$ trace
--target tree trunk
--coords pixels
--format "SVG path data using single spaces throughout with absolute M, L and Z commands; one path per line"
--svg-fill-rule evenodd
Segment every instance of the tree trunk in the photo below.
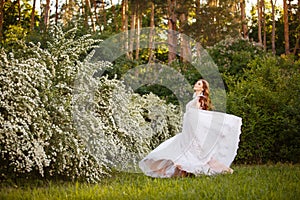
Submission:
M 94 21 L 93 16 L 91 11 L 90 0 L 85 0 L 85 5 L 86 3 L 85 8 L 86 6 L 86 12 L 87 14 L 90 18 L 93 32 L 97 31 L 96 30 Z
M 101 25 L 98 15 L 97 11 L 97 7 L 96 0 L 92 0 L 94 10 L 94 14 L 96 19 L 96 23 L 100 28 L 101 31 Z
M 240 3 L 241 14 L 242 30 L 242 35 L 244 38 L 248 38 L 248 34 L 247 25 L 246 19 L 245 4 L 245 0 L 241 0 Z
M 21 15 L 21 9 L 20 0 L 17 1 L 18 9 L 18 24 L 21 24 L 22 17 L 21 19 L 22 16 Z
M 267 46 L 266 42 L 267 44 L 266 35 L 266 30 L 267 32 L 266 27 L 266 19 L 265 8 L 265 4 L 264 0 L 261 0 L 262 8 L 262 14 L 263 18 L 262 16 L 263 30 L 263 45 L 265 52 L 266 50 Z
M 115 10 L 115 5 L 113 4 L 113 0 L 110 0 L 112 9 L 113 21 L 113 22 L 115 26 L 115 31 L 118 32 L 119 28 L 117 21 L 117 18 Z
M 136 22 L 138 21 L 137 18 L 137 12 L 138 8 L 137 7 L 137 3 L 136 1 L 132 1 L 131 4 L 131 19 L 130 28 L 131 32 L 130 30 L 129 48 L 129 58 L 132 59 L 133 59 L 133 49 L 136 33 Z
M 208 5 L 217 7 L 218 5 L 218 0 L 209 0 L 207 1 Z
M 136 43 L 135 58 L 137 60 L 139 59 L 139 55 L 140 43 L 140 36 L 141 26 L 142 26 L 141 24 L 142 20 L 141 18 L 142 16 L 139 10 L 140 8 L 139 3 L 137 6 L 137 14 L 136 21 L 137 19 L 136 26 Z
M 122 26 L 121 30 L 123 31 L 127 31 L 128 27 L 128 19 L 127 14 L 128 0 L 122 0 L 122 6 L 121 4 L 122 8 L 122 14 L 121 12 L 122 20 Z
M 122 17 L 122 30 L 124 33 L 123 44 L 124 42 L 124 47 L 123 47 L 125 52 L 126 52 L 127 57 L 129 57 L 128 50 L 128 15 L 127 17 L 128 11 L 128 0 L 122 0 L 122 15 L 121 13 Z
M 86 4 L 85 6 L 84 0 L 81 0 L 82 8 L 82 16 L 84 16 L 84 26 L 87 30 L 88 26 L 88 15 L 86 11 L 87 9 L 86 8 Z
M 49 26 L 50 12 L 50 0 L 46 0 L 46 4 L 44 14 L 44 22 L 45 30 L 46 32 Z
M 189 55 L 188 56 L 189 52 L 189 48 L 188 44 L 189 45 L 185 36 L 183 33 L 184 31 L 184 27 L 187 22 L 187 18 L 186 16 L 188 12 L 182 12 L 180 15 L 179 19 L 180 29 L 180 42 L 181 40 L 180 52 L 181 58 L 180 56 L 181 61 L 185 63 L 186 61 L 187 63 L 187 59 Z
M 261 35 L 262 31 L 262 24 L 261 26 L 262 18 L 262 7 L 261 0 L 257 0 L 257 5 L 258 21 L 258 42 L 261 46 L 262 44 L 262 33 Z
M 168 63 L 171 64 L 176 58 L 176 48 L 177 44 L 176 39 L 177 37 L 174 32 L 176 29 L 176 22 L 177 20 L 175 12 L 176 6 L 176 0 L 168 0 L 168 47 L 169 51 L 168 56 Z
M 58 2 L 59 4 L 58 0 L 56 0 L 55 9 L 55 24 L 58 25 L 58 15 L 59 17 L 58 10 Z
M 290 53 L 289 46 L 289 31 L 288 16 L 288 8 L 286 0 L 283 0 L 283 4 L 284 20 L 284 31 L 285 47 L 285 53 L 288 55 Z
M 3 30 L 3 25 L 4 19 L 3 21 L 4 15 L 4 0 L 0 0 L 0 42 L 3 38 L 3 32 L 2 34 Z
M 276 0 L 275 1 L 274 3 L 273 0 L 269 1 L 271 2 L 272 12 L 272 40 L 271 38 L 272 44 L 272 52 L 274 56 L 276 54 L 275 39 L 276 22 L 275 21 L 275 8 Z
M 298 30 L 296 42 L 293 52 L 294 55 L 298 54 L 297 53 L 297 49 L 299 49 L 300 35 L 300 34 Z M 298 4 L 297 11 L 298 22 L 300 22 L 300 0 L 298 0 Z M 298 26 L 299 28 L 299 25 Z
M 34 27 L 35 19 L 35 12 L 36 0 L 33 0 L 33 5 L 31 15 L 30 30 L 32 31 Z
M 153 1 L 151 1 L 151 11 L 150 24 L 149 41 L 149 58 L 148 63 L 150 63 L 152 61 L 154 54 L 153 55 L 154 43 L 153 45 L 154 39 L 153 41 L 154 33 L 155 25 L 154 20 L 155 14 L 154 10 L 155 12 L 155 5 Z
M 102 4 L 102 5 L 102 6 L 103 20 L 103 24 L 105 30 L 107 26 L 106 12 L 105 5 L 105 3 Z
M 196 11 L 196 15 L 199 14 L 201 7 L 201 1 L 200 0 L 196 0 L 195 3 Z

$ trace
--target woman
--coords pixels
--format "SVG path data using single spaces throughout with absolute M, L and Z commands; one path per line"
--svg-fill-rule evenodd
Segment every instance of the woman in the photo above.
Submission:
M 212 108 L 210 97 L 209 83 L 205 80 L 201 79 L 194 84 L 194 98 L 186 106 L 186 111 L 184 115 L 183 122 L 182 132 L 167 140 L 161 144 L 151 152 L 143 159 L 139 163 L 140 168 L 147 176 L 164 178 L 171 177 L 182 177 L 192 175 L 198 175 L 203 174 L 210 175 L 222 173 L 234 173 L 230 166 L 236 155 L 238 147 L 239 137 L 241 131 L 242 119 L 236 116 L 223 113 L 210 111 Z

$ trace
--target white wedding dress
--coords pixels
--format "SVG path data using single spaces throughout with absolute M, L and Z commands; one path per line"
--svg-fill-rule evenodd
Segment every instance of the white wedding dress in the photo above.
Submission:
M 140 169 L 147 175 L 153 177 L 159 177 L 163 178 L 172 177 L 177 173 L 178 169 L 196 175 L 204 174 L 209 175 L 223 173 L 225 168 L 229 168 L 237 153 L 239 138 L 241 131 L 242 119 L 236 116 L 224 113 L 211 111 L 202 110 L 196 107 L 197 102 L 199 97 L 196 97 L 186 105 L 186 111 L 184 115 L 182 132 L 167 140 L 162 143 L 139 162 Z

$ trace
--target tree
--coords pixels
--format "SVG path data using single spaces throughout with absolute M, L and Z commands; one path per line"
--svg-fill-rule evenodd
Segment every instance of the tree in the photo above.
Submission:
M 107 27 L 107 20 L 106 5 L 110 4 L 104 0 L 91 0 L 91 4 L 90 9 L 91 10 L 91 7 L 95 8 L 94 9 L 94 14 L 93 16 L 91 11 L 91 16 L 90 14 L 91 20 L 93 20 L 93 22 L 95 17 L 96 23 L 99 27 L 99 29 L 102 33 Z M 100 16 L 102 20 L 99 19 L 99 15 Z
M 242 27 L 242 32 L 241 32 L 243 37 L 246 38 L 248 38 L 248 33 L 247 26 L 246 17 L 245 4 L 245 0 L 240 0 L 241 17 Z
M 129 48 L 129 58 L 132 59 L 133 59 L 133 49 L 135 36 L 136 32 L 135 31 L 137 19 L 138 3 L 137 5 L 138 1 L 132 0 L 131 3 L 130 9 L 131 11 L 131 22 L 130 27 L 131 31 L 130 31 Z
M 45 30 L 46 32 L 49 26 L 50 20 L 50 0 L 46 0 L 46 4 L 44 10 L 44 22 Z
M 124 51 L 128 53 L 126 53 L 127 57 L 129 57 L 128 50 L 128 41 L 127 43 L 128 35 L 128 14 L 127 16 L 128 12 L 128 0 L 122 0 L 121 10 L 121 14 L 122 22 L 121 20 L 122 26 L 121 30 L 124 32 L 124 37 L 126 37 L 122 40 L 125 41 L 124 44 Z
M 224 39 L 228 36 L 236 37 L 240 34 L 241 24 L 241 11 L 236 8 L 240 8 L 240 0 L 224 0 L 222 1 L 203 1 L 192 4 L 186 5 L 194 9 L 189 13 L 193 18 L 193 20 L 189 22 L 185 29 L 185 33 L 190 36 L 191 36 L 201 43 L 202 46 L 211 46 Z M 194 4 L 196 6 L 190 6 Z
M 33 0 L 33 5 L 31 15 L 31 16 L 30 30 L 33 30 L 34 26 L 35 18 L 35 12 L 36 0 Z
M 89 0 L 85 0 L 85 14 L 88 16 L 85 18 L 89 19 L 87 18 L 90 17 L 90 20 L 92 27 L 93 32 L 97 31 L 96 30 L 93 16 L 91 10 L 90 2 Z
M 284 23 L 284 19 L 283 12 L 275 5 L 276 1 L 271 1 L 265 2 L 265 12 L 264 16 L 266 24 L 266 42 L 267 50 L 270 50 L 277 55 L 285 54 L 285 44 Z M 295 16 L 296 12 L 295 7 L 297 6 L 295 4 L 287 7 L 290 8 L 288 17 L 289 25 L 289 41 L 290 45 L 296 44 L 296 36 L 299 31 L 297 31 L 297 27 L 299 23 Z M 251 11 L 251 24 L 249 28 L 249 38 L 255 42 L 259 41 L 258 34 L 258 17 L 256 13 L 257 9 L 253 7 Z M 273 10 L 274 16 L 272 16 L 272 3 L 273 5 Z M 262 46 L 261 44 L 257 43 L 257 45 Z M 273 41 L 273 48 L 272 45 L 272 39 Z M 273 33 L 273 39 L 271 38 Z
M 293 52 L 294 55 L 298 54 L 297 53 L 298 48 L 299 50 L 300 35 L 299 31 L 300 27 L 300 24 L 298 24 L 297 28 L 295 28 L 299 30 L 298 31 L 296 35 L 296 42 Z M 296 20 L 297 18 L 299 23 L 300 22 L 300 1 L 298 0 L 297 10 L 296 14 L 297 12 Z
M 111 6 L 112 10 L 113 20 L 115 28 L 115 31 L 118 32 L 119 28 L 117 21 L 117 17 L 116 13 L 115 9 L 116 10 L 114 3 L 113 5 L 113 0 L 109 1 L 111 2 Z
M 55 25 L 58 25 L 58 15 L 59 17 L 58 10 L 58 2 L 59 4 L 58 0 L 56 0 L 55 7 Z
M 21 13 L 21 7 L 20 0 L 17 0 L 18 14 L 18 19 L 17 17 L 18 24 L 20 24 L 22 19 L 20 18 L 22 18 Z
M 284 38 L 285 50 L 285 54 L 290 54 L 289 45 L 289 27 L 288 12 L 288 8 L 286 0 L 283 0 L 283 10 L 284 26 Z
M 257 0 L 257 10 L 258 22 L 257 20 L 258 24 L 258 42 L 261 46 L 262 44 L 262 34 L 261 36 L 262 30 L 262 24 L 261 26 L 262 18 L 262 7 L 261 0 Z
M 148 62 L 150 63 L 152 60 L 154 55 L 153 50 L 154 47 L 153 42 L 154 33 L 155 25 L 154 20 L 155 14 L 154 16 L 155 10 L 155 5 L 153 1 L 151 1 L 151 9 L 150 24 L 149 41 L 149 58 Z
M 141 5 L 138 0 L 138 2 L 136 6 L 136 15 L 137 13 L 136 20 L 136 42 L 135 59 L 138 60 L 139 58 L 140 42 L 140 33 L 142 26 L 142 18 L 141 20 L 142 15 L 140 14 L 142 14 L 140 8 L 141 10 Z
M 0 0 L 0 40 L 2 40 L 3 34 L 3 25 L 4 19 L 3 21 L 4 15 L 4 0 Z
M 23 0 L 21 5 L 19 1 L 15 1 L 9 0 L 3 1 L 5 0 L 1 1 L 2 5 L 0 3 L 0 6 L 3 6 L 2 11 L 0 11 L 0 14 L 2 18 L 2 32 L 1 30 L 2 37 L 2 41 L 7 44 L 13 41 L 16 41 L 21 39 L 27 36 L 27 35 L 30 31 L 31 16 L 32 12 L 32 7 L 28 1 L 29 0 Z M 34 12 L 35 17 L 38 16 Z
M 173 32 L 177 30 L 176 29 L 177 16 L 175 10 L 176 12 L 176 0 L 168 0 L 168 8 L 167 6 L 168 14 L 168 51 L 169 49 L 168 58 L 168 62 L 169 64 L 173 62 L 176 58 L 176 48 L 177 44 L 175 32 Z
M 266 37 L 267 33 L 266 26 L 266 15 L 265 4 L 264 0 L 261 1 L 262 6 L 262 10 L 263 16 L 262 14 L 263 29 L 263 45 L 265 52 L 267 48 L 267 41 Z
M 96 23 L 100 28 L 101 26 L 101 24 L 98 16 L 97 9 L 97 5 L 96 0 L 92 0 L 92 4 L 94 9 L 94 14 L 96 19 Z
M 275 39 L 275 32 L 276 28 L 275 17 L 275 8 L 276 0 L 273 3 L 273 0 L 270 0 L 271 5 L 272 9 L 272 39 L 271 37 L 272 45 L 272 52 L 274 56 L 276 54 Z
M 188 1 L 184 1 L 186 2 L 182 2 L 178 3 L 178 7 L 177 12 L 179 16 L 179 32 L 181 33 L 180 36 L 180 53 L 181 57 L 180 58 L 182 62 L 186 62 L 188 57 L 190 53 L 190 47 L 185 34 L 184 33 L 185 26 L 187 26 L 188 22 L 188 18 L 189 8 L 190 2 Z

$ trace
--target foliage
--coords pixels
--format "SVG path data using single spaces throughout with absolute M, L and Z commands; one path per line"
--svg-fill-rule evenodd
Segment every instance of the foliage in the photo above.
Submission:
M 18 25 L 9 25 L 6 31 L 5 32 L 5 38 L 7 38 L 3 41 L 7 44 L 5 45 L 9 45 L 19 40 L 24 38 L 26 35 L 28 31 L 29 30 L 27 30 L 22 27 Z
M 8 54 L 3 51 L 1 59 L 2 66 L 1 67 L 1 126 L 1 173 L 3 178 L 34 175 L 38 177 L 42 176 L 51 177 L 57 176 L 71 179 L 78 178 L 86 179 L 93 181 L 99 179 L 103 170 L 87 152 L 72 126 L 71 109 L 71 81 L 70 76 L 74 75 L 76 68 L 75 62 L 83 52 L 91 46 L 91 41 L 82 37 L 82 45 L 76 45 L 75 41 L 68 43 L 64 35 L 58 35 L 57 41 L 50 45 L 49 50 L 43 50 L 37 45 L 32 44 L 28 46 L 21 41 L 18 48 Z
M 297 1 L 289 1 L 288 9 L 289 15 L 288 13 L 289 29 L 289 41 L 291 49 L 291 53 L 293 51 L 294 45 L 296 46 L 297 41 L 296 41 L 299 36 L 299 27 L 300 29 L 299 20 L 299 11 Z M 284 35 L 284 23 L 283 10 L 275 6 L 275 25 L 276 29 L 275 33 L 275 37 L 276 55 L 280 55 L 285 53 L 284 42 L 285 44 Z M 272 16 L 271 7 L 270 3 L 266 1 L 266 9 L 264 14 L 266 25 L 266 40 L 267 50 L 272 50 L 271 38 L 272 36 Z M 251 23 L 249 27 L 249 37 L 253 39 L 254 41 L 258 41 L 258 28 L 257 7 L 253 6 L 251 10 Z M 299 46 L 298 48 L 298 54 L 299 52 Z
M 118 170 L 133 171 L 137 170 L 138 163 L 149 151 L 157 146 L 163 141 L 180 131 L 180 126 L 181 116 L 179 110 L 174 106 L 170 104 L 166 105 L 165 101 L 152 94 L 141 96 L 126 88 L 124 84 L 120 81 L 115 79 L 111 80 L 102 75 L 95 84 L 94 98 L 91 102 L 93 108 L 87 110 L 87 112 L 79 112 L 75 113 L 75 119 L 79 132 L 88 146 L 89 150 L 97 159 L 103 165 L 117 168 Z M 76 103 L 79 107 L 86 105 L 87 94 L 83 93 L 75 95 Z M 84 85 L 79 86 L 78 90 L 82 91 L 86 90 L 90 86 Z M 79 108 L 78 111 L 82 110 Z
M 51 181 L 46 183 L 34 182 L 29 182 L 29 184 L 27 179 L 24 184 L 15 184 L 11 186 L 6 186 L 0 187 L 0 199 L 7 199 L 67 199 L 139 199 L 234 199 L 298 199 L 300 193 L 298 176 L 300 176 L 300 165 L 275 164 L 277 165 L 249 166 L 234 166 L 235 172 L 231 175 L 207 176 L 202 176 L 195 178 L 154 179 L 141 174 L 119 173 L 115 173 L 112 177 L 103 179 L 101 183 L 97 184 L 56 182 Z
M 300 128 L 299 124 L 300 116 L 300 89 L 299 62 L 294 62 L 287 58 L 280 58 L 269 56 L 258 57 L 249 63 L 249 69 L 245 71 L 243 76 L 236 81 L 233 77 L 227 75 L 226 81 L 229 86 L 228 101 L 228 111 L 243 118 L 243 124 L 240 145 L 237 157 L 237 162 L 248 163 L 264 163 L 270 161 L 276 162 L 280 161 L 285 162 L 299 162 L 300 154 L 299 144 L 300 140 L 299 135 Z
M 100 41 L 92 39 L 87 35 L 77 38 L 74 29 L 64 33 L 59 29 L 55 29 L 52 41 L 45 50 L 38 45 L 31 44 L 27 45 L 20 40 L 17 48 L 8 53 L 1 49 L 0 83 L 1 87 L 0 106 L 0 136 L 1 160 L 0 164 L 1 178 L 36 177 L 53 177 L 82 180 L 93 182 L 97 181 L 114 166 L 109 165 L 109 159 L 116 158 L 128 159 L 128 155 L 122 154 L 118 151 L 125 149 L 142 156 L 159 143 L 158 138 L 165 138 L 175 134 L 179 131 L 180 114 L 177 109 L 171 105 L 167 105 L 157 97 L 151 94 L 142 97 L 127 90 L 121 82 L 114 79 L 110 80 L 103 77 L 98 80 L 92 76 L 87 79 L 98 87 L 94 97 L 96 120 L 89 122 L 94 126 L 98 127 L 99 133 L 105 133 L 105 137 L 95 142 L 99 142 L 91 147 L 100 147 L 99 156 L 95 155 L 83 136 L 74 125 L 73 107 L 80 94 L 74 93 L 74 83 L 79 69 L 91 67 L 95 69 L 101 69 L 109 67 L 109 63 L 101 61 L 93 63 L 89 62 L 88 58 L 81 60 Z M 86 132 L 87 132 L 93 127 L 87 127 Z M 82 116 L 82 120 L 90 119 Z
M 231 75 L 240 76 L 242 75 L 244 70 L 249 68 L 248 63 L 253 59 L 258 56 L 264 55 L 263 49 L 255 45 L 248 40 L 241 37 L 226 37 L 225 39 L 219 42 L 213 46 L 207 48 L 207 50 L 214 61 L 218 67 L 220 72 L 223 73 L 223 72 L 231 74 Z
M 116 77 L 114 78 L 120 79 L 129 71 L 134 68 L 141 65 L 145 65 L 146 61 L 142 59 L 140 60 L 133 60 L 129 59 L 124 56 L 121 56 L 113 62 L 114 66 L 113 68 L 108 68 L 104 73 L 104 75 L 108 75 L 110 79 Z M 167 103 L 171 103 L 175 105 L 179 104 L 178 100 L 173 92 L 168 88 L 162 85 L 156 84 L 151 84 L 147 85 L 147 84 L 137 88 L 135 92 L 141 95 L 152 93 L 158 96 L 162 99 L 166 100 Z M 200 77 L 199 73 L 195 67 L 188 63 L 184 64 L 178 61 L 174 61 L 171 65 L 170 67 L 176 70 L 182 74 L 191 84 L 195 83 Z M 160 53 L 160 49 L 155 50 L 156 55 L 163 55 Z
M 201 43 L 201 45 L 205 47 L 213 45 L 229 36 L 234 37 L 239 36 L 239 30 L 240 22 L 239 18 L 241 14 L 235 10 L 234 7 L 238 1 L 234 0 L 224 0 L 217 3 L 209 2 L 202 5 L 197 9 L 196 14 L 193 18 L 193 22 L 187 23 L 184 26 L 184 33 L 192 37 L 196 40 Z
M 28 0 L 23 0 L 21 4 L 19 6 L 20 1 L 16 1 L 8 0 L 9 1 L 5 1 L 3 11 L 3 29 L 0 31 L 3 31 L 2 35 L 3 37 L 4 44 L 9 45 L 10 43 L 20 39 L 23 39 L 30 31 L 30 24 L 32 8 Z M 38 21 L 39 17 L 36 12 L 34 16 L 36 21 Z M 38 22 L 33 25 L 38 25 Z

